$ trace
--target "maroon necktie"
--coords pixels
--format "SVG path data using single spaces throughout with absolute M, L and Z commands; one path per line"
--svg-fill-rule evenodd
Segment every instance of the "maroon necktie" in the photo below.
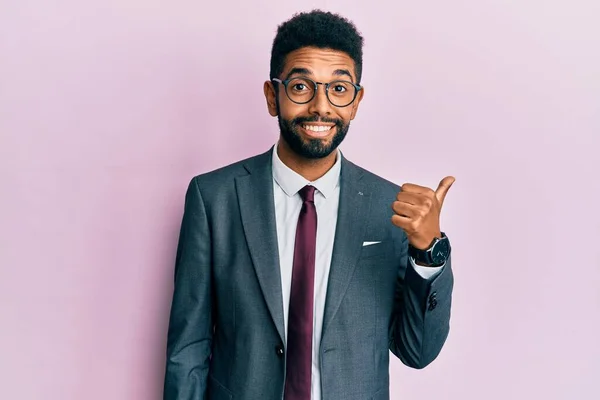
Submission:
M 307 185 L 299 191 L 303 201 L 296 232 L 291 289 L 289 307 L 286 366 L 286 375 L 284 400 L 310 400 L 311 394 L 312 341 L 313 331 L 313 300 L 316 245 L 317 217 L 314 201 L 315 187 Z

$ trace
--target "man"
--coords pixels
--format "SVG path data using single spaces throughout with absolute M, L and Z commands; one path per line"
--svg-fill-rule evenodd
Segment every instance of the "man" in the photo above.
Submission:
M 281 134 L 278 142 L 268 152 L 193 178 L 187 192 L 175 268 L 175 285 L 168 336 L 164 400 L 238 399 L 275 400 L 338 400 L 389 399 L 389 350 L 410 367 L 423 368 L 437 357 L 448 335 L 453 277 L 450 264 L 448 239 L 439 229 L 439 215 L 445 195 L 455 178 L 445 177 L 436 191 L 413 184 L 397 186 L 349 162 L 338 149 L 365 94 L 360 84 L 362 65 L 362 38 L 352 23 L 337 15 L 316 11 L 297 15 L 280 26 L 272 47 L 270 79 L 263 85 L 269 113 L 278 118 Z

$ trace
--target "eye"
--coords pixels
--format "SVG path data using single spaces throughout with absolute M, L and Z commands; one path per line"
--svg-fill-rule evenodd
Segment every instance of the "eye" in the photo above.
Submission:
M 306 90 L 307 88 L 307 86 L 303 83 L 295 83 L 292 88 L 295 90 L 300 91 Z
M 347 89 L 344 85 L 340 84 L 336 84 L 333 88 L 335 92 L 341 93 L 345 92 Z
M 312 92 L 313 89 L 310 83 L 310 82 L 303 78 L 294 78 L 288 82 L 288 89 L 295 93 L 299 93 L 297 94 L 304 93 L 308 93 Z

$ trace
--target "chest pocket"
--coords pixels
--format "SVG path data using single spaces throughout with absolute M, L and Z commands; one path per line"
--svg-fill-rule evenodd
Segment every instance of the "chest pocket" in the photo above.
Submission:
M 390 255 L 390 244 L 389 240 L 383 240 L 378 243 L 369 244 L 365 245 L 363 244 L 360 255 L 360 259 L 372 258 L 379 257 L 384 257 Z

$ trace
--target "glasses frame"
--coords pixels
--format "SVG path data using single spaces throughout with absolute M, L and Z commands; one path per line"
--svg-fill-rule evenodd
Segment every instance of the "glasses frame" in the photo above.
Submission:
M 326 97 L 330 104 L 341 109 L 350 105 L 355 101 L 358 94 L 362 88 L 362 86 L 346 80 L 336 80 L 328 83 L 318 82 L 306 77 L 302 76 L 296 76 L 283 80 L 274 77 L 270 80 L 275 82 L 280 83 L 284 86 L 284 90 L 288 99 L 294 103 L 299 105 L 306 104 L 312 101 L 315 97 L 318 89 L 318 85 L 321 85 L 325 87 L 325 93 Z M 288 85 L 293 79 L 297 79 L 300 78 L 306 80 L 314 84 L 314 90 L 312 97 L 308 100 L 303 102 L 299 102 L 292 99 L 288 93 Z M 345 105 L 337 105 L 333 103 L 329 97 L 329 86 L 338 82 L 342 82 L 351 84 L 355 89 L 354 95 L 351 101 Z

